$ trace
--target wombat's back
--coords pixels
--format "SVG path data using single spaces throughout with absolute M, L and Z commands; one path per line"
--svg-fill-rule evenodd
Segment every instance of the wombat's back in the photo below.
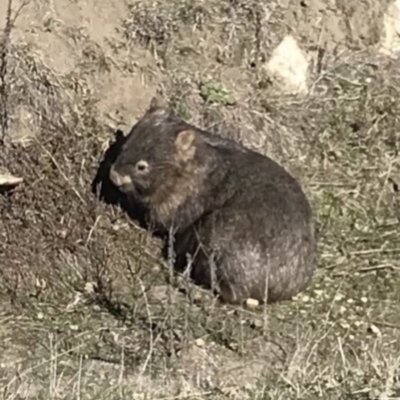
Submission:
M 268 302 L 289 299 L 305 288 L 309 283 L 315 268 L 316 246 L 311 209 L 308 201 L 298 182 L 280 166 L 272 160 L 249 150 L 238 151 L 233 147 L 220 149 L 221 162 L 230 164 L 227 177 L 219 189 L 221 196 L 232 193 L 222 207 L 217 208 L 205 216 L 197 229 L 203 243 L 206 243 L 215 260 L 216 273 L 219 279 L 223 298 L 230 303 L 243 301 L 250 297 L 263 302 L 266 298 Z M 206 270 L 203 263 L 200 262 L 194 274 L 201 281 Z

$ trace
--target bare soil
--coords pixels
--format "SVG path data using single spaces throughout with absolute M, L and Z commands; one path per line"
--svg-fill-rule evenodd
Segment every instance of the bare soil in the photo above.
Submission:
M 396 62 L 377 57 L 375 50 L 388 1 L 369 0 L 260 2 L 253 0 L 98 1 L 93 0 L 13 1 L 10 44 L 5 53 L 7 66 L 0 89 L 0 105 L 8 120 L 7 141 L 0 149 L 0 165 L 25 181 L 13 191 L 0 194 L 0 398 L 9 399 L 318 399 L 380 399 L 400 397 L 400 324 L 398 162 L 400 121 L 399 90 L 400 78 Z M 278 160 L 300 180 L 310 198 L 321 231 L 319 267 L 310 287 L 296 299 L 255 311 L 220 305 L 209 295 L 181 277 L 171 277 L 169 264 L 160 256 L 160 243 L 117 207 L 98 198 L 93 189 L 93 180 L 117 129 L 127 133 L 157 91 L 167 97 L 179 115 L 193 123 L 231 137 Z M 276 45 L 290 32 L 310 58 L 310 94 L 304 98 L 281 95 L 268 85 L 260 70 Z M 4 31 L 8 2 L 0 1 L 0 29 Z M 112 194 L 105 182 L 102 191 Z

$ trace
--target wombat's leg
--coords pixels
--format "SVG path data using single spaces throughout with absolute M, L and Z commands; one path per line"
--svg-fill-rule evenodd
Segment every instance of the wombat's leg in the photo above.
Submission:
M 203 264 L 201 268 L 201 272 L 207 271 L 207 280 L 209 281 L 210 287 L 215 294 L 219 295 L 223 302 L 234 304 L 238 304 L 246 300 L 248 296 L 248 290 L 247 285 L 242 283 L 241 276 L 235 276 L 231 274 L 232 270 L 227 264 L 229 261 L 229 254 L 224 255 L 215 253 L 210 255 L 202 260 Z
M 233 304 L 237 304 L 241 303 L 245 300 L 242 296 L 238 295 L 237 291 L 235 290 L 235 286 L 229 284 L 229 282 L 225 281 L 221 281 L 219 294 L 221 298 L 221 300 L 225 303 Z
M 193 262 L 191 277 L 193 281 L 197 284 L 209 289 L 215 290 L 217 287 L 215 265 L 215 263 L 212 258 L 208 256 L 203 248 L 199 247 L 196 255 Z
M 232 270 L 225 267 L 226 259 L 220 255 L 212 254 L 207 254 L 203 248 L 199 248 L 198 251 L 191 260 L 190 273 L 191 278 L 194 283 L 207 289 L 212 291 L 215 295 L 219 296 L 222 301 L 226 303 L 235 304 L 243 303 L 250 297 L 255 298 L 261 301 L 261 294 L 256 293 L 252 293 L 240 273 L 236 276 L 231 274 Z
M 265 260 L 258 259 L 253 253 L 248 254 L 246 251 L 235 250 L 228 251 L 219 259 L 218 272 L 217 278 L 219 282 L 222 300 L 234 304 L 244 303 L 249 298 L 254 299 L 263 304 L 266 300 L 266 289 L 268 286 L 268 282 L 266 278 L 268 270 L 265 264 Z

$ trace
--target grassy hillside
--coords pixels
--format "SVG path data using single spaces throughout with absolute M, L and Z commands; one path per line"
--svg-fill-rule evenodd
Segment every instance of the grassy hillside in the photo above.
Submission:
M 25 180 L 13 193 L 0 194 L 0 398 L 10 399 L 311 399 L 374 399 L 400 396 L 400 336 L 399 189 L 400 75 L 395 61 L 378 57 L 374 51 L 387 2 L 350 0 L 331 8 L 319 1 L 277 2 L 194 0 L 110 2 L 91 0 L 13 1 L 10 41 L 4 52 L 0 94 L 6 144 L 0 147 L 0 165 Z M 309 197 L 321 231 L 318 268 L 311 286 L 295 300 L 253 310 L 223 306 L 181 277 L 171 277 L 169 264 L 160 258 L 160 244 L 115 206 L 100 201 L 91 190 L 99 164 L 117 129 L 127 132 L 157 92 L 163 93 L 181 117 L 204 128 L 229 136 L 277 160 L 299 179 Z M 291 32 L 310 57 L 309 95 L 302 97 L 282 95 L 268 80 L 262 67 L 283 36 Z M 0 4 L 1 30 L 5 27 L 7 4 Z

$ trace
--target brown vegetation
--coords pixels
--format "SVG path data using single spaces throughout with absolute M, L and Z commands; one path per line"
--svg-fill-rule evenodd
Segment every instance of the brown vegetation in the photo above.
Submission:
M 7 144 L 0 148 L 0 165 L 25 181 L 10 192 L 0 195 L 0 395 L 5 399 L 103 399 L 140 398 L 163 399 L 365 399 L 399 397 L 400 310 L 398 210 L 399 88 L 400 76 L 395 62 L 374 56 L 375 31 L 386 2 L 350 0 L 328 14 L 350 28 L 354 35 L 333 35 L 328 25 L 313 25 L 307 16 L 314 15 L 318 1 L 305 1 L 301 9 L 284 2 L 226 1 L 135 1 L 127 8 L 124 1 L 105 2 L 94 0 L 13 3 L 11 21 L 20 8 L 6 51 L 7 69 L 2 68 L 2 116 L 6 106 Z M 311 287 L 294 301 L 254 310 L 220 305 L 185 279 L 173 276 L 160 255 L 160 243 L 135 224 L 117 206 L 99 201 L 91 190 L 102 155 L 117 128 L 126 132 L 157 91 L 164 93 L 182 118 L 215 132 L 232 132 L 232 137 L 276 159 L 299 179 L 311 200 L 321 228 L 320 261 Z M 311 59 L 309 95 L 301 99 L 275 92 L 261 72 L 261 66 L 285 34 L 291 29 Z M 314 40 L 325 28 L 327 44 Z M 7 6 L 3 0 L 0 5 L 0 16 L 6 16 Z

